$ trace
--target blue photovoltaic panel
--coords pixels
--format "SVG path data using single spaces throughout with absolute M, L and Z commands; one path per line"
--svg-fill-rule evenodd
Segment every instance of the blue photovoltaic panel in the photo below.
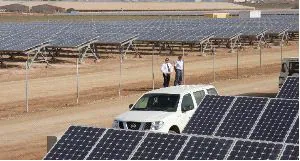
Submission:
M 225 113 L 232 103 L 234 99 L 234 97 L 228 96 L 217 96 L 207 95 L 203 100 L 195 112 L 183 131 L 183 133 L 191 134 L 206 135 L 212 135 L 222 118 Z
M 229 155 L 228 160 L 274 160 L 278 157 L 281 150 L 283 146 L 282 144 L 268 143 L 257 142 L 247 141 L 237 141 Z
M 268 100 L 268 98 L 262 98 L 242 97 L 238 97 L 234 103 L 232 107 L 226 117 L 223 121 L 216 134 L 218 136 L 229 137 L 242 138 L 246 138 L 254 124 L 257 119 L 262 111 Z
M 72 126 L 65 132 L 65 133 L 62 137 L 55 145 L 51 150 L 46 156 L 44 159 L 47 160 L 70 160 L 68 159 L 75 160 L 83 160 L 88 153 L 92 148 L 103 133 L 106 130 L 104 129 L 88 127 Z
M 87 159 L 90 160 L 127 160 L 139 142 L 145 134 L 144 132 L 132 131 L 119 130 L 109 129 L 104 135 L 103 137 L 93 150 Z
M 188 138 L 187 136 L 179 135 L 167 134 L 153 133 L 149 133 L 145 139 L 134 154 L 132 158 L 130 159 L 135 160 L 174 160 L 187 139 Z
M 299 144 L 299 117 L 298 117 L 295 124 L 292 129 L 286 141 L 286 143 L 290 143 Z
M 210 138 L 198 137 L 192 136 L 194 137 L 191 137 L 187 144 L 181 153 L 178 159 L 181 160 L 223 160 L 226 155 L 230 147 L 233 142 L 232 140 L 221 139 L 215 138 Z
M 296 99 L 299 99 L 299 77 L 287 77 L 287 78 L 280 90 L 278 94 L 277 98 Z
M 250 137 L 250 139 L 259 140 L 263 140 L 277 142 L 283 142 L 286 135 L 294 119 L 298 112 L 299 108 L 299 102 L 300 101 L 296 100 L 273 99 L 271 99 L 271 100 L 266 108 L 266 109 Z
M 118 33 L 114 34 L 110 33 L 105 33 L 107 34 L 99 34 L 97 38 L 98 42 L 96 43 L 110 44 L 110 43 L 114 44 L 118 44 L 123 43 L 133 38 L 136 38 L 137 36 L 138 35 L 130 34 L 122 34 Z
M 35 47 L 35 41 L 45 42 L 49 42 L 51 47 L 78 47 L 83 44 L 89 43 L 90 41 L 94 40 L 99 36 L 107 34 L 112 34 L 117 36 L 99 37 L 100 43 L 114 43 L 122 41 L 128 38 L 123 36 L 124 34 L 139 35 L 137 40 L 144 41 L 162 41 L 199 43 L 199 40 L 208 36 L 213 36 L 216 38 L 229 39 L 239 34 L 242 36 L 256 35 L 268 29 L 267 34 L 278 34 L 286 29 L 290 33 L 295 32 L 299 32 L 299 26 L 298 15 L 287 15 L 281 16 L 275 15 L 269 16 L 264 16 L 260 19 L 193 19 L 189 18 L 179 19 L 164 19 L 142 20 L 102 21 L 84 22 L 80 21 L 72 22 L 59 21 L 47 22 L 17 23 L 12 23 L 2 22 L 0 25 L 0 49 L 11 50 L 15 51 L 21 49 Z M 25 39 L 32 39 L 29 41 Z M 53 40 L 51 44 L 50 40 Z
M 45 42 L 44 40 L 29 38 L 19 38 L 15 40 L 2 40 L 2 42 L 0 42 L 0 51 L 26 51 L 30 49 L 35 47 L 40 46 L 43 44 L 45 44 Z
M 283 160 L 299 160 L 299 146 L 287 145 L 280 159 Z
M 96 34 L 80 34 L 78 33 L 74 34 L 74 33 L 72 34 L 60 35 L 51 39 L 51 43 L 50 44 L 51 46 L 64 47 L 76 47 L 81 46 L 81 45 L 94 40 L 95 41 L 97 37 Z

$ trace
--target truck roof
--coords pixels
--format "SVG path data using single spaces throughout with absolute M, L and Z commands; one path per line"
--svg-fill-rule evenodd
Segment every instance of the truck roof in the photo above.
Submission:
M 154 90 L 147 92 L 148 93 L 158 93 L 175 94 L 179 94 L 191 92 L 202 90 L 204 89 L 215 88 L 213 85 L 201 84 L 197 85 L 187 85 L 173 86 L 165 88 L 162 88 Z
M 287 58 L 283 58 L 283 61 L 299 61 L 299 58 L 295 57 L 291 57 Z

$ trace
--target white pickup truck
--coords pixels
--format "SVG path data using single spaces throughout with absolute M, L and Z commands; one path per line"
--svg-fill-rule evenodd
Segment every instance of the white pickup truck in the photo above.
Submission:
M 120 129 L 141 130 L 149 130 L 158 132 L 171 133 L 181 133 L 192 116 L 205 95 L 209 94 L 212 95 L 218 95 L 218 94 L 214 86 L 210 85 L 182 85 L 180 86 L 174 86 L 166 88 L 157 89 L 146 93 L 141 97 L 138 100 L 133 106 L 133 104 L 129 105 L 130 111 L 117 116 L 113 123 L 112 127 Z

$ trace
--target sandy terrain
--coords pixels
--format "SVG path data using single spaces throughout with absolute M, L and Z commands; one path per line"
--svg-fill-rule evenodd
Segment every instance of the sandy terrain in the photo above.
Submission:
M 104 11 L 121 11 L 126 10 L 124 11 L 151 10 L 153 11 L 170 10 L 172 11 L 177 10 L 252 10 L 255 8 L 231 3 L 221 2 L 216 2 L 212 3 L 208 2 L 196 2 L 198 3 L 190 2 L 129 2 L 73 2 L 47 2 L 37 1 L 33 2 L 19 1 L 0 1 L 0 6 L 3 6 L 17 3 L 20 4 L 31 7 L 34 6 L 46 4 L 59 7 L 66 9 L 72 8 L 76 10 L 84 10 L 91 11 L 89 10 Z
M 80 66 L 80 100 L 78 105 L 76 105 L 76 79 L 75 74 L 76 70 L 73 62 L 54 64 L 50 67 L 46 69 L 43 64 L 34 64 L 34 68 L 30 69 L 30 113 L 24 113 L 25 105 L 24 99 L 25 93 L 24 69 L 19 66 L 23 63 L 8 63 L 13 68 L 0 69 L 0 118 L 0 125 L 1 129 L 0 134 L 0 159 L 40 159 L 46 154 L 46 135 L 61 135 L 69 125 L 89 125 L 101 127 L 110 127 L 112 121 L 115 116 L 127 110 L 128 104 L 133 103 L 140 94 L 152 88 L 151 61 L 151 56 L 145 56 L 141 59 L 133 58 L 129 55 L 123 64 L 122 87 L 121 98 L 118 97 L 119 63 L 119 59 L 104 59 L 95 64 L 88 61 Z M 236 58 L 235 54 L 225 54 L 223 50 L 217 51 L 217 55 L 215 60 L 216 82 L 213 82 L 212 67 L 212 56 L 208 56 L 204 57 L 191 54 L 185 57 L 186 79 L 186 84 L 213 83 L 222 95 L 236 95 L 273 96 L 277 93 L 278 87 L 278 74 L 280 67 L 280 50 L 277 46 L 270 49 L 264 49 L 262 59 L 263 67 L 259 69 L 259 55 L 257 50 L 249 49 L 240 53 L 239 66 L 240 79 L 236 79 Z M 161 87 L 161 74 L 159 70 L 160 64 L 165 57 L 163 56 L 155 56 L 154 60 L 155 88 Z M 292 45 L 284 48 L 284 57 L 298 57 L 298 46 Z M 177 59 L 172 55 L 171 60 Z

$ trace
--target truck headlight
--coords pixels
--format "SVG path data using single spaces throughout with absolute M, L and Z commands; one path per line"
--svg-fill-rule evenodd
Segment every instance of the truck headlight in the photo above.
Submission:
M 119 121 L 118 120 L 114 120 L 112 126 L 112 128 L 119 128 Z
M 151 125 L 151 130 L 157 130 L 163 127 L 164 123 L 165 122 L 159 121 L 154 121 L 156 122 L 152 122 Z

